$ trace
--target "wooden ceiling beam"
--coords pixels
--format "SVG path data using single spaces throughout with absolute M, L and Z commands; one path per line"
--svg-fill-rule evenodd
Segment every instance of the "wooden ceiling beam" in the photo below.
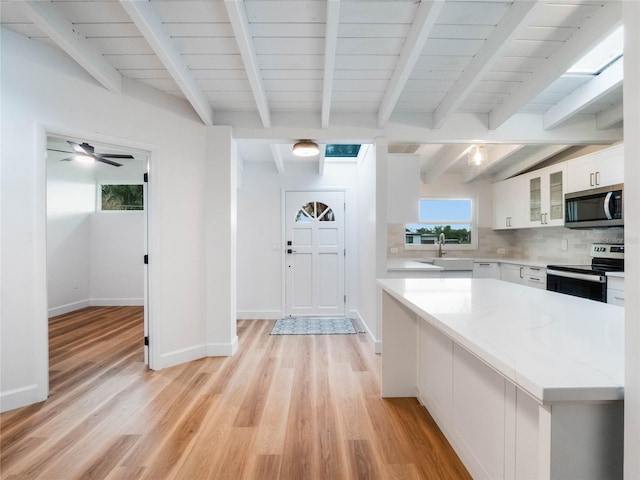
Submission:
M 270 146 L 274 162 L 278 172 L 280 174 L 284 173 L 284 163 L 282 155 L 278 144 L 270 144 Z
M 325 34 L 324 67 L 323 90 L 321 121 L 322 128 L 327 128 L 329 124 L 330 113 L 335 67 L 335 59 L 336 55 L 340 9 L 340 0 L 327 0 L 327 9 Z
M 571 146 L 569 145 L 548 145 L 539 150 L 515 164 L 508 167 L 497 174 L 493 177 L 493 181 L 501 181 L 521 173 L 565 150 Z
M 516 92 L 509 96 L 509 99 L 490 112 L 488 126 L 490 130 L 495 130 L 521 109 L 525 105 L 563 74 L 583 56 L 593 48 L 609 34 L 622 24 L 622 2 L 612 1 L 603 6 L 598 13 L 586 21 L 576 33 L 572 36 L 544 62 L 533 76 Z
M 433 128 L 439 129 L 451 116 L 479 83 L 495 62 L 510 45 L 516 35 L 525 24 L 526 20 L 534 7 L 541 8 L 545 2 L 533 2 L 529 0 L 517 0 L 511 6 L 501 21 L 494 29 L 487 39 L 457 80 L 454 85 L 447 93 L 438 107 L 433 114 Z
M 478 177 L 487 171 L 490 167 L 494 167 L 508 158 L 508 157 L 524 147 L 524 145 L 512 145 L 503 145 L 487 146 L 487 161 L 478 166 L 473 165 L 469 165 L 462 177 L 462 182 L 467 183 Z
M 101 84 L 110 91 L 121 94 L 122 88 L 122 76 L 85 38 L 77 32 L 72 23 L 58 13 L 52 3 L 39 1 L 26 1 L 20 3 L 26 15 L 36 25 L 55 43 Z
M 213 110 L 208 100 L 192 75 L 186 63 L 175 47 L 174 43 L 166 32 L 151 3 L 145 1 L 119 0 L 122 6 L 151 47 L 205 125 L 213 125 Z
M 416 16 L 408 33 L 399 59 L 386 90 L 378 112 L 378 125 L 381 129 L 387 124 L 410 75 L 424 47 L 426 41 L 444 5 L 444 0 L 436 0 L 432 1 L 421 1 Z
M 269 128 L 271 125 L 271 114 L 253 44 L 253 39 L 250 33 L 248 20 L 245 8 L 242 0 L 224 0 L 226 9 L 243 62 L 261 120 L 264 128 Z
M 550 129 L 554 128 L 578 113 L 615 89 L 621 87 L 623 82 L 623 59 L 621 58 L 605 70 L 567 96 L 557 104 L 546 112 L 543 117 L 543 125 L 545 129 Z
M 433 162 L 425 168 L 421 175 L 422 182 L 427 184 L 432 182 L 454 165 L 462 158 L 465 156 L 470 146 L 465 144 L 450 145 L 444 153 L 436 157 Z
M 611 107 L 596 114 L 596 128 L 600 130 L 608 129 L 617 125 L 622 122 L 624 117 L 623 112 L 623 103 L 621 102 Z

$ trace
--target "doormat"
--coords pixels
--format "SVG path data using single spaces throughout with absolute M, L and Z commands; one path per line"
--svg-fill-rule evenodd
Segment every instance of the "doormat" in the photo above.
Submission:
M 292 317 L 277 320 L 270 335 L 326 335 L 349 334 L 356 334 L 356 331 L 351 320 L 347 318 L 339 317 Z

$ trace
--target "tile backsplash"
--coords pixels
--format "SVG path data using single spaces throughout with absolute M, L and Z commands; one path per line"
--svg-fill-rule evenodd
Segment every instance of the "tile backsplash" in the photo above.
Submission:
M 591 243 L 624 243 L 624 228 L 616 228 L 589 230 L 568 229 L 561 226 L 557 227 L 534 228 L 506 230 L 494 230 L 490 228 L 478 228 L 478 249 L 473 251 L 463 251 L 455 252 L 456 257 L 486 258 L 523 260 L 545 264 L 559 263 L 564 264 L 580 264 L 591 263 L 590 249 Z M 388 224 L 388 252 L 393 248 L 397 249 L 398 253 L 388 253 L 388 258 L 419 258 L 432 256 L 432 252 L 404 250 L 404 224 Z M 505 250 L 504 254 L 497 254 L 499 248 Z M 562 248 L 566 243 L 566 249 Z

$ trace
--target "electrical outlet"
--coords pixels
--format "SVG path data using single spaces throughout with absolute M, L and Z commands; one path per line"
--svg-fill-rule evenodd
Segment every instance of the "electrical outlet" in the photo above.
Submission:
M 391 254 L 397 254 L 398 252 L 398 248 L 396 247 L 392 247 L 389 249 Z
M 568 250 L 568 240 L 566 239 L 562 239 L 561 242 L 561 250 Z
M 506 253 L 506 249 L 502 247 L 501 247 L 497 249 L 497 254 L 501 254 L 501 255 Z

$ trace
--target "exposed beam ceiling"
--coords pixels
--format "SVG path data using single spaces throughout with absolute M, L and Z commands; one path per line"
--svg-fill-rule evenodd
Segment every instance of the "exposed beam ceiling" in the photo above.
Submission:
M 465 183 L 470 182 L 484 173 L 490 168 L 501 162 L 514 153 L 524 147 L 524 145 L 497 145 L 492 147 L 488 147 L 488 160 L 481 165 L 477 166 L 469 166 L 466 171 L 462 176 L 462 181 Z
M 544 114 L 543 119 L 545 129 L 549 129 L 554 128 L 575 115 L 590 105 L 596 102 L 614 89 L 621 87 L 623 82 L 623 59 L 621 58 L 611 66 L 588 82 L 577 89 L 558 103 Z
M 270 146 L 272 154 L 273 159 L 278 172 L 280 174 L 284 173 L 284 163 L 280 149 L 280 145 L 271 143 Z
M 119 0 L 125 10 L 170 74 L 205 125 L 213 125 L 213 110 L 206 97 L 191 74 L 187 65 L 176 49 L 171 39 L 164 30 L 162 23 L 158 17 L 151 3 L 145 1 Z
M 493 177 L 494 182 L 506 179 L 521 173 L 533 167 L 537 164 L 546 160 L 567 149 L 568 145 L 550 145 L 541 149 L 517 163 L 501 171 Z
M 617 125 L 623 121 L 623 105 L 624 104 L 620 103 L 600 112 L 596 116 L 596 127 L 599 129 L 608 129 L 613 127 Z
M 246 12 L 242 0 L 224 0 L 226 9 L 243 62 L 249 81 L 260 117 L 264 128 L 269 128 L 271 125 L 271 114 L 255 52 Z
M 421 52 L 428 37 L 445 3 L 441 0 L 435 0 L 433 1 L 422 1 L 419 6 L 418 11 L 408 34 L 398 61 L 380 106 L 378 113 L 378 126 L 383 127 L 388 121 L 392 113 Z
M 536 73 L 515 93 L 509 96 L 508 100 L 491 111 L 489 118 L 489 128 L 495 130 L 517 112 L 528 102 L 547 87 L 555 80 L 562 75 L 584 55 L 622 23 L 622 2 L 610 2 L 603 6 L 597 14 L 585 22 L 581 28 L 558 49 L 554 52 Z
M 437 129 L 441 127 L 458 108 L 487 73 L 494 63 L 511 44 L 512 40 L 525 23 L 527 16 L 536 5 L 541 8 L 542 3 L 522 0 L 517 0 L 513 4 L 501 22 L 493 31 L 480 50 L 474 57 L 449 91 L 433 114 L 433 128 Z
M 337 44 L 340 9 L 340 0 L 327 0 L 327 16 L 325 29 L 323 87 L 322 101 L 321 124 L 323 128 L 329 127 L 329 122 L 335 65 L 335 59 Z
M 425 168 L 421 176 L 423 183 L 427 184 L 432 182 L 454 165 L 462 158 L 465 156 L 470 146 L 468 145 L 451 145 L 446 148 L 446 151 L 434 159 L 432 163 Z
M 121 93 L 122 87 L 122 78 L 119 72 L 74 28 L 73 24 L 63 17 L 51 3 L 39 1 L 27 1 L 20 3 L 29 19 L 51 38 L 54 42 L 97 80 L 101 84 L 111 92 Z

